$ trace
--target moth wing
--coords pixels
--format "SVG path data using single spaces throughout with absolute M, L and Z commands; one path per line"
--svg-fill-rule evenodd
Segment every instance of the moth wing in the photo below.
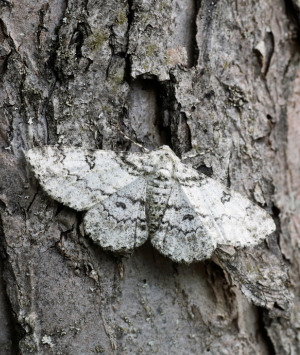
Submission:
M 84 229 L 97 244 L 101 245 L 104 249 L 108 249 L 120 253 L 127 253 L 131 251 L 136 247 L 142 244 L 147 240 L 148 234 L 145 209 L 146 187 L 146 181 L 142 176 L 115 193 L 108 198 L 89 210 L 84 217 Z
M 205 223 L 202 222 L 201 218 L 195 210 L 179 183 L 174 183 L 161 223 L 158 229 L 151 238 L 151 242 L 159 252 L 166 256 L 171 258 L 175 262 L 180 262 L 189 263 L 209 258 L 216 247 L 216 241 L 210 236 L 210 230 Z
M 142 174 L 143 161 L 144 157 L 134 153 L 117 153 L 112 151 L 94 150 L 72 147 L 61 147 L 46 146 L 31 149 L 27 153 L 26 157 L 40 183 L 46 192 L 54 199 L 74 209 L 79 211 L 88 209 L 111 195 L 120 189 L 134 181 L 138 176 Z
M 190 202 L 208 230 L 211 237 L 216 244 L 225 244 L 235 246 L 247 246 L 257 244 L 276 229 L 275 223 L 269 214 L 263 209 L 256 205 L 240 194 L 231 190 L 214 180 L 202 174 L 200 175 L 195 170 L 180 163 L 177 168 L 176 176 Z

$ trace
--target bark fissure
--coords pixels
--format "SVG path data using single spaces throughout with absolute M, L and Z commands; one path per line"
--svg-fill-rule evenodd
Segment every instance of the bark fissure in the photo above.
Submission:
M 290 350 L 299 354 L 300 345 L 297 339 L 299 298 L 298 243 L 298 157 L 299 60 L 296 40 L 298 16 L 296 0 L 258 0 L 254 5 L 246 1 L 176 0 L 172 1 L 136 0 L 99 1 L 95 0 L 60 0 L 43 4 L 21 0 L 14 4 L 1 0 L 0 61 L 1 71 L 0 112 L 1 172 L 0 203 L 2 210 L 4 263 L 7 292 L 11 305 L 5 306 L 14 315 L 20 329 L 9 331 L 19 336 L 15 353 L 30 354 L 71 353 L 75 355 L 97 352 L 178 354 L 183 355 L 203 353 L 220 354 L 225 349 L 230 353 L 287 355 Z M 219 245 L 211 261 L 187 265 L 175 265 L 156 251 L 149 240 L 129 257 L 122 259 L 96 246 L 84 233 L 83 216 L 51 199 L 29 179 L 23 151 L 36 145 L 53 144 L 141 153 L 141 149 L 123 137 L 114 125 L 133 140 L 151 150 L 163 145 L 169 145 L 186 164 L 242 193 L 272 214 L 278 230 L 259 246 L 245 249 Z M 295 296 L 294 311 L 287 272 L 288 265 Z

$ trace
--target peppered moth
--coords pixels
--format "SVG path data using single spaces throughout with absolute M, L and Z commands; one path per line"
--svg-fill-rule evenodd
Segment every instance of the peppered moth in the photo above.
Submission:
M 71 147 L 58 147 L 46 146 L 28 150 L 27 159 L 44 190 L 54 199 L 78 211 L 87 211 L 84 218 L 84 230 L 93 240 L 104 248 L 121 253 L 128 253 L 146 241 L 148 237 L 159 252 L 177 262 L 189 263 L 209 258 L 220 243 L 235 246 L 245 246 L 257 244 L 275 230 L 275 224 L 267 212 L 238 193 L 231 190 L 214 180 L 183 164 L 167 145 L 148 153 L 140 154 L 136 153 L 93 150 Z

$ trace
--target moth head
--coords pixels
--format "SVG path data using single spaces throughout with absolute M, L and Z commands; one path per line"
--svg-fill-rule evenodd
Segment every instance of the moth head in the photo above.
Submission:
M 171 149 L 167 146 L 163 146 L 153 151 L 149 154 L 149 164 L 152 168 L 152 172 L 156 174 L 160 175 L 166 179 L 168 179 L 174 171 L 176 164 L 180 162 L 180 160 Z
M 175 163 L 180 162 L 180 160 L 175 154 L 169 146 L 165 145 L 164 145 L 160 147 L 159 148 L 154 150 L 153 153 L 158 156 L 162 158 L 160 159 L 166 159 L 174 162 Z

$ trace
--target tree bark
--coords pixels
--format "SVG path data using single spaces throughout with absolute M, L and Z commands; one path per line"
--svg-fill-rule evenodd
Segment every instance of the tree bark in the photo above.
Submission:
M 0 113 L 0 210 L 1 214 L 0 313 L 0 354 L 239 354 L 299 354 L 299 247 L 298 238 L 300 227 L 298 193 L 300 184 L 299 163 L 300 58 L 297 34 L 300 9 L 298 1 L 268 0 L 113 0 L 22 0 L 16 1 L 0 0 Z M 24 153 L 32 147 L 57 144 L 120 151 L 140 151 L 120 133 L 116 126 L 134 141 L 151 150 L 164 144 L 169 145 L 184 162 L 246 196 L 268 211 L 276 222 L 277 230 L 258 246 L 251 248 L 218 247 L 212 259 L 187 266 L 176 264 L 160 255 L 148 242 L 128 257 L 119 257 L 96 246 L 84 233 L 82 226 L 83 215 L 51 199 L 40 187 L 26 163 Z

